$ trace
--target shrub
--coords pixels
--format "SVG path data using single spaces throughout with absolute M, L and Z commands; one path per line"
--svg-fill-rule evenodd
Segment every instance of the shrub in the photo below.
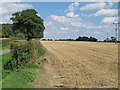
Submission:
M 11 57 L 12 59 L 5 64 L 4 68 L 7 69 L 12 69 L 16 67 L 18 68 L 22 63 L 24 63 L 28 62 L 28 61 L 31 57 L 31 45 L 27 42 L 23 43 L 25 44 L 21 43 L 11 43 L 11 49 L 10 47 L 12 56 Z
M 34 39 L 34 40 L 23 42 L 12 42 L 11 45 L 11 49 L 10 47 L 11 51 L 11 55 L 12 53 L 11 59 L 12 60 L 10 60 L 4 65 L 4 69 L 9 69 L 13 70 L 14 68 L 18 68 L 23 64 L 25 64 L 29 62 L 35 62 L 35 60 L 39 58 L 39 57 L 45 53 L 45 51 L 42 46 L 40 42 L 39 41 L 39 40 Z

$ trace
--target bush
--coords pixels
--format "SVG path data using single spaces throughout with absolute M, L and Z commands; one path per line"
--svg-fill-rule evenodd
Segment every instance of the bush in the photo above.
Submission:
M 39 58 L 39 57 L 45 53 L 45 51 L 42 46 L 40 42 L 39 41 L 39 40 L 34 39 L 34 40 L 23 42 L 12 42 L 11 45 L 11 49 L 10 47 L 11 51 L 11 55 L 12 53 L 11 59 L 12 60 L 10 60 L 4 65 L 4 69 L 8 69 L 13 70 L 14 68 L 18 68 L 23 64 L 25 64 L 29 62 L 35 62 L 35 60 Z
M 22 44 L 24 43 L 11 43 L 11 49 L 10 47 L 12 56 L 11 57 L 12 59 L 5 64 L 4 68 L 7 69 L 12 69 L 16 67 L 18 68 L 22 63 L 24 63 L 28 62 L 28 61 L 31 57 L 31 46 L 27 41 L 26 43 Z

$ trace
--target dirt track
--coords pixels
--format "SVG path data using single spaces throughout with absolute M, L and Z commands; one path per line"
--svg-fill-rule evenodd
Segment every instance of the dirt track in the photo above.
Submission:
M 51 55 L 51 58 L 50 63 L 59 74 L 60 78 L 58 85 L 58 87 L 60 86 L 72 88 L 96 88 L 101 87 L 106 88 L 106 87 L 110 88 L 114 87 L 118 87 L 118 49 L 118 45 L 116 45 L 112 43 L 102 43 L 88 42 L 84 42 L 60 41 L 41 41 L 41 42 L 47 49 Z M 56 82 L 53 83 L 56 84 Z

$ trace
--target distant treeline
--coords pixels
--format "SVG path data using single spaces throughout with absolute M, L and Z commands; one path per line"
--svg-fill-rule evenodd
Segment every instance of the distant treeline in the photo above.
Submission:
M 74 39 L 68 38 L 70 39 L 58 39 L 54 41 L 90 41 L 95 42 L 99 40 L 93 37 L 89 37 L 83 36 L 84 37 L 79 36 L 78 38 Z M 45 41 L 47 40 L 48 41 L 52 41 L 52 39 L 41 39 Z
M 0 37 L 6 38 L 10 37 L 14 37 L 16 32 L 15 30 L 13 33 L 12 27 L 13 29 L 13 24 L 0 24 L 1 27 L 2 25 L 2 32 L 0 32 Z M 89 41 L 96 42 L 99 40 L 94 37 L 90 37 L 84 36 L 83 37 L 79 36 L 78 38 L 74 39 L 71 38 L 67 39 L 57 39 L 54 41 Z M 115 38 L 113 36 L 111 38 L 107 38 L 104 40 L 100 42 L 115 42 Z M 44 40 L 51 41 L 54 39 L 41 39 Z M 19 35 L 19 32 L 17 36 L 21 36 L 23 35 Z M 116 41 L 119 42 L 120 42 L 120 41 Z
M 90 37 L 82 36 L 84 37 L 79 36 L 78 38 L 74 39 L 68 38 L 70 39 L 57 39 L 54 41 L 84 41 L 97 42 L 115 42 L 115 39 L 112 35 L 111 39 L 107 38 L 106 39 L 102 41 L 97 41 L 99 40 L 94 37 Z M 41 39 L 44 41 L 53 41 L 53 39 Z M 120 43 L 120 41 L 116 41 L 119 43 Z
M 71 39 L 60 39 L 54 41 L 74 41 L 76 40 L 69 38 Z
M 107 38 L 102 42 L 115 42 L 116 38 L 112 36 L 111 38 Z M 120 42 L 120 41 L 116 41 L 119 42 Z
M 91 41 L 95 42 L 99 40 L 94 37 L 90 37 L 90 38 L 85 36 L 81 37 L 80 35 L 76 40 L 77 41 Z
M 0 25 L 2 28 L 2 34 L 0 31 L 0 37 L 7 38 L 14 35 L 14 33 L 12 29 L 13 28 L 13 24 L 0 24 Z

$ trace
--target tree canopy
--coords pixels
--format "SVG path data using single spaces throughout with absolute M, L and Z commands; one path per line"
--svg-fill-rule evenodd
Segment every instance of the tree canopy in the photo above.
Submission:
M 115 42 L 116 38 L 112 36 L 111 39 L 107 38 L 105 38 L 107 39 L 103 41 L 106 42 Z
M 84 37 L 79 36 L 76 40 L 77 41 L 92 41 L 94 42 L 99 41 L 95 38 L 93 37 L 88 38 L 90 37 L 82 36 Z
M 19 33 L 23 33 L 28 40 L 29 40 L 33 38 L 42 38 L 43 36 L 43 32 L 45 28 L 44 26 L 44 22 L 42 18 L 38 15 L 38 11 L 37 13 L 34 9 L 29 9 L 25 10 L 18 12 L 12 14 L 12 18 L 10 18 L 13 22 L 13 29 L 14 35 L 17 35 Z
M 2 37 L 8 37 L 13 36 L 13 32 L 12 29 L 13 25 L 11 24 L 1 24 L 2 26 Z

